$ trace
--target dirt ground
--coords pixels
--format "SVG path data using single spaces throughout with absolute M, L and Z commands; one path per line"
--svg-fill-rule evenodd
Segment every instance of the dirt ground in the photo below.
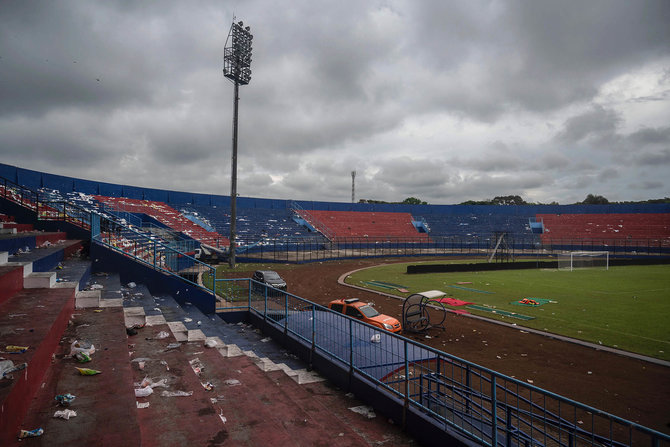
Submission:
M 408 337 L 447 353 L 524 381 L 532 380 L 533 385 L 665 433 L 670 434 L 670 368 L 652 363 L 543 336 L 469 317 L 450 313 L 445 322 L 446 331 L 434 328 L 423 334 L 402 334 Z M 331 299 L 356 297 L 373 302 L 380 312 L 400 318 L 402 301 L 372 292 L 362 291 L 338 284 L 338 279 L 343 273 L 383 263 L 408 262 L 408 258 L 400 260 L 389 258 L 320 262 L 307 264 L 274 267 L 288 283 L 290 292 L 320 304 L 327 304 Z

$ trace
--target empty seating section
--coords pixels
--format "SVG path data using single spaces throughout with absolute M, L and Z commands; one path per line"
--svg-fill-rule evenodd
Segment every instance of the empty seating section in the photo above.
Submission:
M 95 196 L 96 199 L 106 205 L 123 212 L 145 214 L 153 218 L 172 229 L 180 232 L 197 241 L 214 246 L 225 246 L 229 245 L 228 239 L 217 233 L 208 231 L 185 217 L 175 209 L 162 202 L 124 198 L 99 196 Z
M 292 218 L 292 213 L 289 209 L 237 208 L 237 216 L 236 233 L 239 238 L 250 242 L 262 238 L 299 238 L 307 236 L 314 236 L 306 228 L 296 223 Z M 179 209 L 188 212 L 197 212 L 199 217 L 203 218 L 221 234 L 228 234 L 230 230 L 230 210 L 202 205 L 178 205 Z
M 429 241 L 427 233 L 419 233 L 412 223 L 412 216 L 408 213 L 374 212 L 331 211 L 313 210 L 298 210 L 299 215 L 320 231 L 329 237 L 337 239 L 362 237 L 371 240 L 378 240 L 391 238 L 396 239 L 420 240 Z
M 539 214 L 535 217 L 539 222 L 540 218 L 544 225 L 543 242 L 560 239 L 575 239 L 600 240 L 604 239 L 615 240 L 670 240 L 670 214 L 666 213 L 632 213 L 630 214 Z
M 480 214 L 469 213 L 467 214 L 432 214 L 424 217 L 429 226 L 433 237 L 440 236 L 448 237 L 453 236 L 487 238 L 491 237 L 492 233 L 497 232 L 507 232 L 511 234 L 528 236 L 532 235 L 527 215 L 500 215 L 492 213 Z

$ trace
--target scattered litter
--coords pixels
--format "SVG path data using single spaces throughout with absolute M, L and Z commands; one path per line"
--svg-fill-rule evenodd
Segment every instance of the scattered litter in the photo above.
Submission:
M 429 335 L 425 335 L 426 340 L 427 339 L 431 339 L 432 337 Z
M 9 345 L 5 347 L 5 351 L 9 353 L 16 353 L 14 354 L 25 353 L 29 348 L 29 346 L 23 346 Z
M 179 348 L 181 345 L 181 343 L 177 342 L 173 343 L 171 343 L 166 347 L 165 351 L 170 351 L 168 350 Z
M 204 367 L 200 361 L 199 358 L 195 358 L 189 361 L 189 363 L 193 370 L 196 375 L 200 375 L 201 373 L 204 369 Z
M 132 327 L 128 328 L 126 328 L 126 331 L 127 335 L 132 336 L 137 335 L 137 333 L 138 333 L 136 329 Z
M 587 374 L 590 375 L 592 374 L 592 371 L 588 371 Z
M 60 395 L 55 396 L 55 400 L 57 401 L 59 405 L 63 406 L 67 406 L 77 397 L 69 393 L 66 394 Z
M 84 363 L 89 362 L 91 361 L 91 357 L 85 352 L 77 352 L 74 356 L 75 359 L 80 363 Z
M 76 368 L 82 376 L 83 375 L 87 376 L 90 375 L 94 375 L 101 374 L 101 371 L 87 368 L 82 368 L 76 367 Z
M 68 409 L 64 409 L 66 410 L 59 410 L 54 413 L 53 417 L 56 418 L 62 418 L 68 421 L 70 417 L 74 417 L 78 415 L 75 411 Z
M 207 382 L 205 383 L 201 383 L 203 387 L 204 388 L 208 391 L 210 391 L 214 389 L 215 387 L 211 382 Z
M 93 311 L 96 313 L 100 313 L 104 311 L 101 309 L 97 309 Z
M 266 343 L 270 341 L 272 339 L 269 337 L 267 337 L 260 340 L 260 341 L 264 343 Z
M 142 402 L 136 401 L 136 405 L 138 409 L 142 409 L 147 408 L 151 405 L 150 404 L 149 402 Z
M 154 389 L 150 386 L 145 386 L 145 387 L 137 389 L 135 389 L 135 396 L 138 397 L 146 397 L 152 394 Z
M 379 333 L 375 333 L 377 334 L 373 334 L 370 340 L 370 342 L 375 343 L 381 343 L 381 337 Z
M 134 383 L 134 386 L 141 388 L 144 388 L 149 387 L 153 389 L 153 388 L 160 387 L 167 387 L 167 384 L 166 379 L 161 379 L 161 380 L 157 382 L 153 382 L 149 377 L 145 377 L 142 381 L 138 383 Z
M 77 353 L 86 353 L 89 357 L 95 353 L 95 349 L 94 345 L 86 341 L 80 341 L 76 340 L 72 342 L 71 347 L 70 356 L 74 358 Z
M 217 346 L 218 344 L 218 342 L 214 339 L 207 339 L 204 344 L 206 347 L 213 348 Z M 263 341 L 262 339 L 261 341 Z
M 90 286 L 91 291 L 92 290 L 100 290 L 104 288 L 104 286 L 100 284 L 94 284 Z
M 227 418 L 224 416 L 223 415 L 223 410 L 221 410 L 219 414 L 219 416 L 223 424 L 225 424 L 227 422 Z
M 163 360 L 159 362 L 162 363 L 160 364 L 165 366 L 167 371 L 171 370 L 170 369 L 168 364 L 167 361 Z
M 364 405 L 360 405 L 362 406 L 352 407 L 348 409 L 358 414 L 365 416 L 370 419 L 376 417 L 376 415 L 373 408 L 369 406 Z
M 164 397 L 185 397 L 193 395 L 193 391 L 187 391 L 189 392 L 183 391 L 169 391 L 165 390 L 160 394 Z
M 224 385 L 225 384 L 229 386 L 233 386 L 240 385 L 241 383 L 239 380 L 235 379 L 228 379 L 224 381 Z
M 131 289 L 136 287 L 137 286 L 135 282 L 129 282 L 127 285 L 128 288 L 132 288 Z
M 44 432 L 45 431 L 41 428 L 36 428 L 38 429 L 30 430 L 21 430 L 18 437 L 19 439 L 23 439 L 33 437 L 37 437 L 41 436 Z
M 166 331 L 162 331 L 158 333 L 156 337 L 158 339 L 162 339 L 167 338 L 171 335 Z
M 533 384 L 533 380 L 531 379 L 527 379 L 527 382 L 531 384 Z
M 27 368 L 27 363 L 22 363 L 15 366 L 12 361 L 6 360 L 2 360 L 4 361 L 0 361 L 0 379 L 5 379 L 3 378 L 12 379 L 13 377 L 11 373 L 22 370 Z
M 192 322 L 193 320 L 191 318 L 185 317 L 183 321 L 186 322 Z
M 139 357 L 132 360 L 131 359 L 131 363 L 136 362 L 143 362 L 150 361 L 153 359 L 144 357 Z

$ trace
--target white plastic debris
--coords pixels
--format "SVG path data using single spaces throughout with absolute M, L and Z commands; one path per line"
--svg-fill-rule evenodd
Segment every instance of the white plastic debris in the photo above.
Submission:
M 156 338 L 158 339 L 162 339 L 167 338 L 171 335 L 166 331 L 161 331 L 157 334 Z
M 373 408 L 369 406 L 363 405 L 355 407 L 350 407 L 349 410 L 367 417 L 371 419 L 376 417 L 376 415 Z
M 235 379 L 227 379 L 229 380 L 225 380 L 224 383 L 225 384 L 229 386 L 233 386 L 240 385 L 241 383 L 239 380 Z
M 128 288 L 132 288 L 131 289 L 136 287 L 137 286 L 135 282 L 129 282 L 127 285 Z
M 183 391 L 169 391 L 165 390 L 160 394 L 164 397 L 187 397 L 192 395 L 194 391 L 187 391 L 189 392 Z
M 135 396 L 138 397 L 146 397 L 152 394 L 154 389 L 150 386 L 145 386 L 145 387 L 137 389 L 135 389 Z
M 136 404 L 137 408 L 140 409 L 148 408 L 150 405 L 150 403 L 148 402 L 141 402 L 137 401 Z
M 74 417 L 78 415 L 75 411 L 68 409 L 64 409 L 66 410 L 59 410 L 54 413 L 53 417 L 56 418 L 62 418 L 68 421 L 70 417 Z
M 89 342 L 76 340 L 72 342 L 71 347 L 70 356 L 72 357 L 78 353 L 84 353 L 91 357 L 95 352 L 95 346 Z
M 205 341 L 204 345 L 209 348 L 213 348 L 217 346 L 218 344 L 216 340 L 212 339 L 209 339 Z

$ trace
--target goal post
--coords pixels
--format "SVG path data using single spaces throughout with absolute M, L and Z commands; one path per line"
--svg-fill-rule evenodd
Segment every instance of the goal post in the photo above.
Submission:
M 558 254 L 558 270 L 569 270 L 571 271 L 578 268 L 595 268 L 609 270 L 609 251 L 574 251 Z

